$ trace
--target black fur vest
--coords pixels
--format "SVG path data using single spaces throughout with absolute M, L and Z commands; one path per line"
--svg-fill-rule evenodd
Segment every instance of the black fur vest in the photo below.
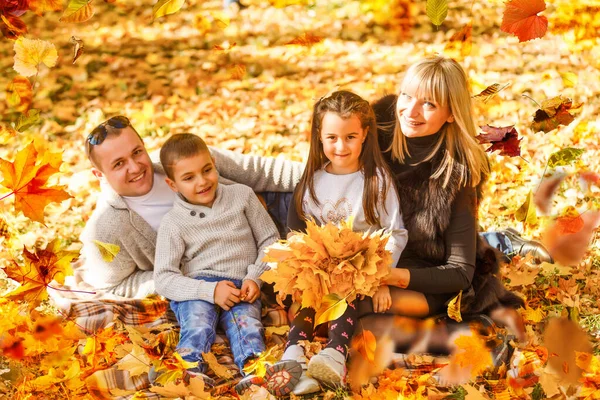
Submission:
M 451 176 L 448 184 L 444 188 L 439 179 L 429 179 L 439 160 L 434 157 L 431 161 L 418 164 L 394 174 L 395 184 L 399 194 L 404 223 L 408 232 L 409 240 L 407 246 L 413 254 L 435 265 L 446 265 L 446 252 L 444 235 L 449 226 L 454 201 L 462 187 L 459 177 L 459 171 L 455 169 Z M 463 313 L 486 313 L 500 306 L 518 307 L 523 305 L 523 300 L 505 288 L 498 277 L 500 257 L 496 249 L 492 248 L 478 235 L 477 241 L 475 273 L 469 290 L 463 292 L 461 307 Z M 373 104 L 379 128 L 378 133 L 382 150 L 387 149 L 391 143 L 395 118 L 396 95 L 388 95 Z M 475 215 L 477 215 L 477 206 L 481 193 L 482 182 L 478 186 L 471 200 Z M 390 157 L 384 157 L 390 162 Z

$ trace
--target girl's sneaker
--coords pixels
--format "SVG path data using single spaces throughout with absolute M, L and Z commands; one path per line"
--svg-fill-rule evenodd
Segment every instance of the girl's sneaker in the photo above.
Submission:
M 342 386 L 345 384 L 346 368 L 346 358 L 342 353 L 332 348 L 326 348 L 311 358 L 308 365 L 307 375 L 315 379 L 325 386 L 332 387 Z

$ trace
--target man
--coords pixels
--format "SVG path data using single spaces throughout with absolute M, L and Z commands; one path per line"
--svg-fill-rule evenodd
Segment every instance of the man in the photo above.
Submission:
M 157 232 L 160 221 L 173 204 L 176 195 L 166 185 L 164 172 L 160 164 L 152 162 L 139 135 L 126 117 L 116 116 L 102 123 L 87 137 L 85 145 L 86 153 L 92 165 L 92 172 L 101 182 L 101 196 L 81 236 L 83 247 L 81 252 L 83 264 L 75 271 L 78 278 L 96 290 L 128 298 L 142 298 L 155 292 L 153 271 Z M 212 148 L 211 151 L 223 183 L 240 182 L 252 187 L 256 192 L 292 192 L 302 173 L 302 164 L 273 158 L 242 155 Z M 103 258 L 100 248 L 104 244 L 117 245 L 120 251 L 109 262 Z

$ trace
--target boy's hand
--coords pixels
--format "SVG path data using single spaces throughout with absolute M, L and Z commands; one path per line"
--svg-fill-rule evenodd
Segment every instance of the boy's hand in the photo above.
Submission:
M 243 281 L 241 289 L 241 300 L 250 303 L 252 303 L 257 300 L 260 295 L 260 289 L 257 283 L 248 279 Z
M 391 308 L 392 302 L 389 287 L 386 285 L 381 285 L 372 298 L 373 304 L 373 308 L 375 313 L 381 313 L 385 312 Z
M 240 290 L 236 288 L 235 284 L 230 281 L 219 281 L 216 286 L 214 294 L 214 303 L 219 306 L 223 309 L 227 311 L 236 304 L 240 302 Z

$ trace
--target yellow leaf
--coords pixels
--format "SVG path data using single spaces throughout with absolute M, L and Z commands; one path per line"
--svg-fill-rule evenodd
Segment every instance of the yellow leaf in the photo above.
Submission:
M 137 345 L 134 345 L 130 353 L 121 359 L 117 364 L 117 368 L 121 370 L 127 370 L 131 377 L 138 376 L 149 371 L 150 361 L 146 353 L 143 348 Z
M 278 347 L 279 346 L 274 346 L 269 348 L 244 366 L 243 371 L 246 374 L 253 374 L 263 378 L 266 372 L 266 366 L 275 362 L 278 361 L 279 357 L 275 357 L 275 353 Z
M 163 387 L 155 386 L 150 387 L 150 391 L 158 394 L 162 397 L 169 398 L 187 398 L 191 393 L 190 388 L 186 387 L 183 381 L 176 383 L 172 380 L 164 383 Z
M 538 323 L 542 321 L 545 315 L 544 311 L 540 308 L 533 309 L 528 307 L 527 306 L 522 316 L 526 319 L 524 320 L 531 322 Z
M 153 18 L 156 19 L 161 17 L 167 15 L 175 13 L 180 10 L 186 0 L 159 0 L 153 7 Z
M 40 115 L 40 111 L 35 109 L 31 109 L 25 114 L 21 114 L 17 122 L 16 127 L 17 131 L 23 132 L 32 126 L 36 124 L 41 120 Z
M 321 302 L 321 307 L 316 311 L 315 322 L 315 327 L 323 323 L 335 320 L 342 316 L 347 309 L 348 305 L 345 299 L 334 293 L 331 293 L 325 296 L 324 296 Z
M 452 298 L 448 304 L 447 309 L 447 313 L 449 317 L 458 322 L 462 321 L 461 311 L 461 306 L 462 290 L 453 298 Z
M 94 14 L 94 10 L 91 4 L 91 0 L 71 0 L 63 14 L 59 20 L 62 22 L 72 22 L 77 23 L 84 22 L 90 19 Z
M 33 92 L 30 80 L 22 76 L 17 76 L 8 84 L 6 92 L 7 96 L 6 99 L 9 106 L 14 108 L 18 111 L 23 113 L 28 111 L 31 105 L 33 98 Z
M 55 66 L 58 58 L 58 55 L 54 44 L 49 42 L 37 39 L 28 39 L 20 37 L 15 41 L 14 48 L 15 53 L 14 60 L 14 64 L 13 68 L 21 75 L 27 77 L 32 76 L 37 74 L 39 70 L 39 65 L 43 63 L 45 65 L 50 68 Z
M 530 190 L 525 201 L 518 209 L 515 214 L 515 218 L 519 221 L 526 223 L 529 225 L 536 225 L 538 221 L 537 215 L 535 209 L 534 203 L 532 200 L 532 196 L 533 196 Z
M 577 85 L 578 81 L 578 76 L 576 73 L 570 72 L 561 72 L 560 75 L 563 81 L 563 85 L 566 87 L 573 87 Z
M 352 339 L 352 348 L 357 349 L 362 356 L 371 363 L 374 363 L 375 357 L 375 353 L 377 346 L 376 340 L 374 334 L 368 330 L 364 330 L 361 332 Z
M 101 242 L 97 240 L 93 240 L 93 241 L 99 250 L 103 260 L 106 262 L 112 262 L 121 249 L 118 245 Z
M 216 356 L 211 352 L 206 353 L 202 353 L 203 360 L 207 363 L 209 367 L 218 377 L 223 378 L 228 380 L 233 378 L 233 373 L 226 367 L 222 365 L 217 361 Z
M 289 332 L 290 328 L 289 325 L 284 325 L 282 326 L 276 326 L 278 327 L 271 326 L 265 327 L 265 335 L 268 337 L 275 334 L 276 335 L 284 335 Z
M 454 363 L 463 368 L 468 367 L 470 370 L 473 378 L 489 367 L 493 365 L 492 357 L 483 338 L 475 332 L 470 335 L 461 335 L 454 342 L 458 349 L 457 353 L 451 358 L 451 363 Z

